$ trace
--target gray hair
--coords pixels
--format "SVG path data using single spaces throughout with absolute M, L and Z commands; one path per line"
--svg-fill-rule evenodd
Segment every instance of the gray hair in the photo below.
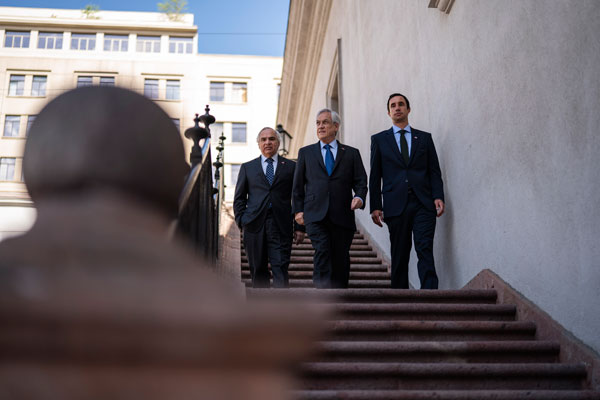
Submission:
M 340 116 L 337 112 L 332 110 L 328 108 L 324 108 L 317 112 L 316 117 L 317 118 L 323 113 L 328 112 L 331 114 L 332 122 L 338 125 L 338 126 L 341 125 L 341 120 Z
M 263 127 L 259 132 L 256 140 L 258 144 L 260 141 L 260 136 L 263 131 L 267 129 L 270 129 L 274 131 L 276 135 L 278 142 L 281 143 L 281 135 L 276 129 L 269 127 Z

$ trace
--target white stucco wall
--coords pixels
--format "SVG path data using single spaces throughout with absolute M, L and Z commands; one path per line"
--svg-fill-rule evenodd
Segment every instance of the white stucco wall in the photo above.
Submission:
M 326 105 L 326 91 L 338 39 L 342 38 L 343 142 L 359 148 L 368 171 L 370 135 L 392 125 L 385 111 L 388 94 L 399 90 L 411 100 L 410 125 L 432 133 L 442 166 L 448 211 L 437 223 L 435 253 L 441 288 L 460 288 L 485 267 L 493 270 L 587 344 L 600 352 L 600 246 L 598 242 L 600 215 L 596 209 L 600 195 L 600 140 L 597 135 L 600 121 L 600 2 L 592 0 L 569 1 L 549 0 L 456 0 L 449 15 L 427 7 L 428 1 L 403 0 L 336 0 L 332 6 L 304 143 L 316 141 L 312 114 Z M 357 217 L 377 242 L 389 252 L 388 231 L 372 224 L 367 211 L 357 212 Z M 414 251 L 411 263 L 411 282 L 419 288 Z

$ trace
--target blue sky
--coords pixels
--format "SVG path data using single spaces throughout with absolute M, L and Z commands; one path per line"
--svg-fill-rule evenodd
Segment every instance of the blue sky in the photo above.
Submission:
M 188 0 L 187 13 L 194 13 L 194 23 L 199 29 L 199 53 L 241 54 L 252 55 L 283 56 L 289 5 L 289 0 Z M 88 4 L 94 4 L 99 6 L 101 10 L 126 11 L 158 11 L 157 4 L 164 0 L 0 0 L 0 6 L 82 9 Z

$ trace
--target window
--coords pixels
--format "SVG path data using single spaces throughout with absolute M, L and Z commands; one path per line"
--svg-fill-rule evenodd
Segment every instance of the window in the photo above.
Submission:
M 211 133 L 211 141 L 215 143 L 219 142 L 220 135 L 221 137 L 223 133 L 223 123 L 221 122 L 217 122 L 219 123 L 214 123 L 210 125 L 209 126 Z
M 246 143 L 246 123 L 232 123 L 232 143 Z
M 241 164 L 231 164 L 230 179 L 230 185 L 231 187 L 235 187 L 236 186 Z
M 93 82 L 93 77 L 91 76 L 79 76 L 77 79 L 77 86 L 78 88 L 83 87 L 92 86 Z
M 240 103 L 244 103 L 247 102 L 247 84 L 245 83 L 233 83 L 232 90 L 232 102 Z
M 156 53 L 160 52 L 160 36 L 137 36 L 137 46 L 136 48 L 137 52 Z
M 38 39 L 38 49 L 62 49 L 63 43 L 63 33 L 41 32 L 40 31 Z
M 96 42 L 96 34 L 77 34 L 73 33 L 71 36 L 71 50 L 94 50 Z
M 8 137 L 18 137 L 19 135 L 20 121 L 20 116 L 10 115 L 5 116 L 4 132 L 3 136 Z
M 144 84 L 144 95 L 151 99 L 158 99 L 158 95 L 159 83 L 158 79 L 145 79 Z
M 4 47 L 9 48 L 29 48 L 30 38 L 30 32 L 10 31 L 6 31 Z
M 169 100 L 180 100 L 180 81 L 178 80 L 167 80 L 166 85 L 166 99 Z
M 210 101 L 224 101 L 225 86 L 225 82 L 210 82 Z
M 193 46 L 193 38 L 177 37 L 169 37 L 169 53 L 191 54 Z
M 35 96 L 39 97 L 46 96 L 46 92 L 47 76 L 33 76 L 32 87 L 31 92 L 31 96 Z
M 104 40 L 104 51 L 121 52 L 128 52 L 128 35 L 106 35 L 105 33 Z
M 99 85 L 102 86 L 115 86 L 115 77 L 100 77 L 100 81 Z
M 10 76 L 9 87 L 9 96 L 21 96 L 24 94 L 24 90 L 25 76 L 23 75 L 12 75 Z
M 176 118 L 172 118 L 172 121 L 176 127 L 179 132 L 180 132 L 180 120 Z
M 10 158 L 2 157 L 0 160 L 0 181 L 10 181 L 14 180 L 14 174 L 15 170 L 16 158 Z
M 36 118 L 36 115 L 29 115 L 27 118 L 26 136 L 28 136 L 30 130 L 32 125 Z

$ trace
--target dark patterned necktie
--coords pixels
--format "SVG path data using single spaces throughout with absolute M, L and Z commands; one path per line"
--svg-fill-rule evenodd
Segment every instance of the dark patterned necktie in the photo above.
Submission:
M 274 180 L 274 168 L 273 164 L 274 160 L 272 158 L 268 158 L 266 161 L 268 165 L 267 164 L 266 173 L 266 177 L 270 185 L 272 185 Z
M 410 159 L 407 140 L 405 136 L 406 130 L 403 129 L 399 131 L 400 137 L 400 143 L 401 153 L 406 164 L 408 165 Z
M 334 160 L 330 145 L 328 144 L 327 144 L 323 147 L 326 149 L 325 164 L 327 171 L 329 176 L 331 176 L 334 166 Z

